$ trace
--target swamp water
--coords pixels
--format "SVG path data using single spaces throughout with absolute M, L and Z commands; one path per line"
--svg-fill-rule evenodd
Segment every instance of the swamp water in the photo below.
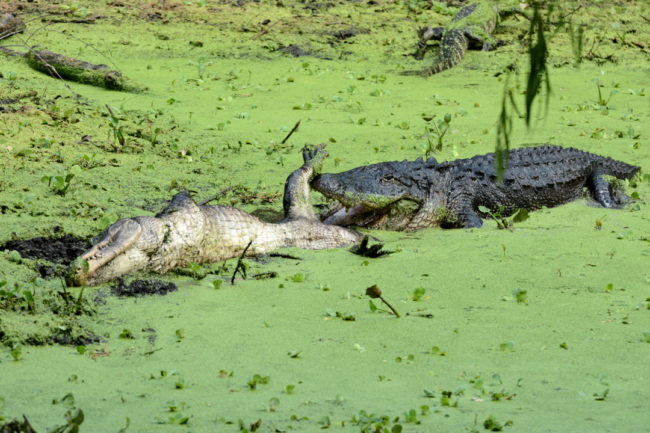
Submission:
M 637 198 L 624 210 L 605 210 L 583 200 L 535 213 L 511 230 L 498 230 L 493 220 L 477 230 L 425 230 L 408 233 L 372 231 L 394 254 L 376 259 L 358 257 L 343 249 L 324 251 L 282 250 L 303 260 L 270 257 L 249 263 L 248 275 L 276 271 L 277 278 L 229 281 L 235 261 L 203 267 L 161 277 L 179 288 L 162 296 L 116 297 L 107 286 L 63 291 L 60 280 L 37 272 L 40 260 L 24 258 L 9 250 L 0 252 L 0 289 L 18 296 L 1 314 L 0 416 L 8 420 L 25 414 L 38 432 L 64 423 L 63 414 L 73 406 L 84 410 L 83 431 L 195 431 L 374 431 L 378 424 L 408 432 L 505 430 L 527 432 L 649 431 L 650 326 L 648 177 L 642 177 L 650 163 L 647 126 L 650 110 L 647 49 L 612 43 L 618 32 L 649 26 L 638 18 L 636 2 L 623 11 L 608 3 L 602 8 L 587 7 L 576 14 L 588 25 L 587 36 L 606 35 L 600 54 L 617 53 L 619 64 L 585 62 L 575 69 L 567 34 L 561 32 L 550 43 L 552 95 L 547 116 L 529 131 L 515 118 L 513 143 L 549 143 L 571 146 L 642 166 L 642 176 L 626 190 Z M 496 37 L 509 43 L 493 52 L 469 52 L 459 67 L 428 79 L 399 74 L 431 64 L 431 52 L 421 64 L 412 59 L 418 25 L 447 23 L 453 10 L 422 10 L 387 2 L 347 3 L 315 8 L 320 3 L 246 4 L 241 7 L 211 1 L 117 6 L 102 1 L 53 5 L 38 1 L 24 12 L 29 32 L 6 41 L 7 45 L 24 41 L 97 63 L 108 63 L 150 90 L 142 94 L 119 93 L 55 80 L 31 70 L 19 59 L 3 58 L 0 64 L 2 178 L 0 182 L 0 242 L 66 233 L 86 240 L 120 217 L 155 214 L 178 189 L 189 188 L 202 200 L 229 186 L 235 187 L 217 201 L 277 219 L 284 179 L 301 164 L 300 148 L 307 143 L 327 142 L 330 155 L 324 171 L 340 171 L 367 163 L 423 156 L 425 117 L 453 116 L 438 160 L 454 159 L 493 151 L 506 67 L 518 57 L 522 69 L 527 55 L 516 39 L 528 26 L 517 20 L 505 21 Z M 403 318 L 372 308 L 364 289 L 376 283 Z M 92 24 L 58 23 L 37 31 L 38 17 L 100 17 Z M 296 58 L 278 51 L 293 44 L 315 54 Z M 71 336 L 70 345 L 39 345 L 60 334 Z M 627 36 L 648 47 L 647 30 Z M 286 144 L 279 143 L 299 119 L 302 125 Z M 11 100 L 34 89 L 37 96 Z

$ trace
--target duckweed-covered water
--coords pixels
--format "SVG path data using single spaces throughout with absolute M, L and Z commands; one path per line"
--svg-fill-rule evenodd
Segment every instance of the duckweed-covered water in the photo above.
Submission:
M 73 406 L 84 411 L 81 431 L 96 432 L 377 431 L 378 425 L 413 432 L 505 431 L 536 432 L 649 432 L 649 219 L 647 170 L 650 160 L 647 124 L 650 116 L 647 21 L 642 20 L 642 3 L 583 2 L 573 21 L 585 27 L 584 54 L 595 54 L 576 68 L 567 31 L 561 30 L 549 41 L 552 92 L 547 115 L 528 129 L 515 117 L 512 143 L 548 143 L 571 146 L 641 166 L 643 174 L 626 186 L 634 201 L 623 210 L 605 210 L 585 199 L 535 213 L 509 230 L 498 230 L 494 220 L 475 230 L 370 231 L 395 253 L 377 260 L 356 256 L 344 249 L 324 251 L 282 250 L 303 260 L 274 257 L 248 261 L 248 275 L 276 271 L 277 278 L 229 281 L 235 260 L 183 273 L 161 277 L 179 287 L 165 295 L 123 298 L 112 295 L 108 285 L 78 291 L 37 271 L 43 260 L 25 259 L 10 251 L 0 251 L 0 281 L 5 281 L 0 326 L 0 421 L 26 416 L 38 432 L 66 423 L 63 414 Z M 529 24 L 520 18 L 504 21 L 494 37 L 506 43 L 494 52 L 469 52 L 459 67 L 427 79 L 399 74 L 431 64 L 434 54 L 429 52 L 422 64 L 407 55 L 415 50 L 419 25 L 444 25 L 456 10 L 434 2 L 431 10 L 416 2 L 164 2 L 41 2 L 8 2 L 27 22 L 28 32 L 2 42 L 20 51 L 33 44 L 114 68 L 150 89 L 142 94 L 121 93 L 55 80 L 30 69 L 21 59 L 4 57 L 0 66 L 0 145 L 2 172 L 0 183 L 0 242 L 67 233 L 87 239 L 120 217 L 155 214 L 179 189 L 191 189 L 201 201 L 232 185 L 217 201 L 273 219 L 282 214 L 280 195 L 287 175 L 301 164 L 303 144 L 328 142 L 327 171 L 338 171 L 369 163 L 422 156 L 426 118 L 452 116 L 439 161 L 493 151 L 507 67 L 515 61 L 521 70 L 515 96 L 523 103 L 527 62 L 523 41 Z M 389 315 L 377 298 L 371 306 L 364 290 L 375 283 L 403 317 Z M 284 145 L 280 142 L 299 119 L 302 125 Z M 53 335 L 69 335 L 69 344 L 50 344 Z M 293 58 L 296 46 L 310 55 Z

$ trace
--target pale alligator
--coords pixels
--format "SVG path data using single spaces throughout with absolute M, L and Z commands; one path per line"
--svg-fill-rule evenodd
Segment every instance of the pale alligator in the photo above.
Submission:
M 506 7 L 499 8 L 495 3 L 488 1 L 480 1 L 465 6 L 456 14 L 445 28 L 437 27 L 424 27 L 419 30 L 419 39 L 417 51 L 414 55 L 416 59 L 421 60 L 428 46 L 427 42 L 432 39 L 440 39 L 440 52 L 433 65 L 421 73 L 427 76 L 452 68 L 461 62 L 468 48 L 479 48 L 486 51 L 496 48 L 496 42 L 492 33 L 501 19 L 514 13 L 522 13 L 520 6 Z
M 628 198 L 622 193 L 613 194 L 604 176 L 612 176 L 621 179 L 630 179 L 639 171 L 639 167 L 572 148 L 547 145 L 517 149 L 510 152 L 509 166 L 501 182 L 496 179 L 494 153 L 439 163 L 433 158 L 426 160 L 384 162 L 355 168 L 338 174 L 322 174 L 314 178 L 310 185 L 328 198 L 338 200 L 342 206 L 322 218 L 326 224 L 353 225 L 394 230 L 410 230 L 438 226 L 445 228 L 463 227 L 468 228 L 483 226 L 481 218 L 490 215 L 479 210 L 481 206 L 507 217 L 520 207 L 530 210 L 561 205 L 581 197 L 585 186 L 599 204 L 607 208 L 620 207 Z
M 187 191 L 175 195 L 169 205 L 155 217 L 143 216 L 119 220 L 104 231 L 92 248 L 74 263 L 70 273 L 70 283 L 77 285 L 92 285 L 108 281 L 122 275 L 143 270 L 149 270 L 164 273 L 174 268 L 192 263 L 214 262 L 240 256 L 248 245 L 247 255 L 258 255 L 280 247 L 291 246 L 308 249 L 321 249 L 338 247 L 359 242 L 363 236 L 358 232 L 338 226 L 324 225 L 316 216 L 311 205 L 309 183 L 320 170 L 327 153 L 321 146 L 303 150 L 304 165 L 289 176 L 285 184 L 283 204 L 286 218 L 278 223 L 268 223 L 234 207 L 197 205 Z

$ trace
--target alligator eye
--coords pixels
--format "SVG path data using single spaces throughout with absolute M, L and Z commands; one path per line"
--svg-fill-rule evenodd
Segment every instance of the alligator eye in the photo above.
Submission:
M 389 174 L 387 175 L 386 175 L 380 180 L 383 182 L 389 182 L 395 180 L 394 176 Z

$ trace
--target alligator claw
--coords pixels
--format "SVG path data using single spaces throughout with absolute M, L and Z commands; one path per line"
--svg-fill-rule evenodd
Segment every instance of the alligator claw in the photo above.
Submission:
M 322 167 L 325 160 L 329 154 L 325 149 L 326 144 L 322 143 L 321 144 L 303 147 L 303 158 L 305 166 L 310 166 L 313 170 L 312 176 L 314 176 L 322 171 Z

